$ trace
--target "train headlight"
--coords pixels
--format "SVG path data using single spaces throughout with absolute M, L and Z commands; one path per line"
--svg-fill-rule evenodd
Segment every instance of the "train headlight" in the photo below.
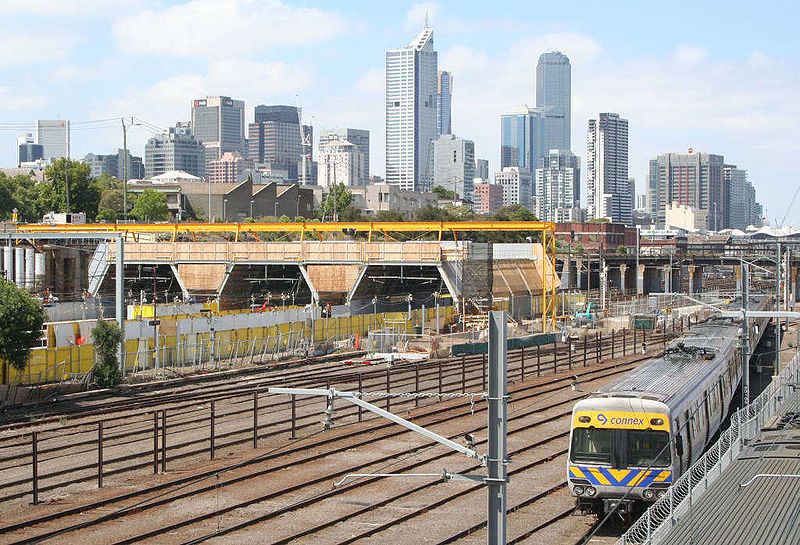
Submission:
M 586 488 L 585 492 L 586 496 L 591 497 L 595 496 L 597 492 L 597 491 L 594 487 L 590 486 Z
M 649 489 L 645 489 L 642 494 L 644 498 L 648 500 L 652 500 L 654 498 L 655 494 L 654 490 Z
M 585 487 L 581 485 L 577 485 L 573 487 L 573 491 L 575 495 L 579 496 L 583 495 L 585 491 Z

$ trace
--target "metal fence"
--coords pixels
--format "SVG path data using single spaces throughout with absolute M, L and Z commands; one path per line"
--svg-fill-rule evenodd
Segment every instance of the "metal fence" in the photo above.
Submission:
M 657 501 L 621 536 L 615 545 L 655 545 L 661 542 L 675 525 L 684 518 L 692 516 L 693 506 L 736 458 L 747 442 L 757 436 L 763 426 L 776 412 L 783 401 L 793 393 L 793 387 L 800 379 L 800 354 L 797 354 L 783 370 L 750 405 L 742 408 L 732 415 L 730 427 L 722 433 L 718 441 L 683 475 L 670 487 L 665 495 Z

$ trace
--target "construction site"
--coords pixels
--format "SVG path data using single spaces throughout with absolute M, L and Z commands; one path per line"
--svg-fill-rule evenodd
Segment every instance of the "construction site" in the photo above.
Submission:
M 492 517 L 492 486 L 503 485 L 504 543 L 614 543 L 625 528 L 600 524 L 593 515 L 578 513 L 565 479 L 573 404 L 665 352 L 672 343 L 748 289 L 774 292 L 780 309 L 791 310 L 796 299 L 797 269 L 791 240 L 777 249 L 763 242 L 742 248 L 685 248 L 682 254 L 584 255 L 577 259 L 557 240 L 555 223 L 479 222 L 13 225 L 0 232 L 4 277 L 40 298 L 48 319 L 24 371 L 3 363 L 0 390 L 0 508 L 4 516 L 0 543 L 375 543 L 496 543 L 496 519 Z M 117 355 L 123 381 L 111 390 L 94 387 L 92 373 L 97 359 L 91 333 L 102 320 L 116 322 L 124 331 Z M 751 353 L 790 350 L 795 326 L 761 321 Z M 764 388 L 782 360 L 761 357 L 745 373 L 755 393 Z M 499 451 L 493 422 L 503 422 L 503 452 Z M 745 257 L 756 267 L 751 275 L 741 273 Z

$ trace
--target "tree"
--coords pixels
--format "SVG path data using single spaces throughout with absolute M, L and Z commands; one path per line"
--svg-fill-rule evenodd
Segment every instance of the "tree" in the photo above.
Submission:
M 588 221 L 588 223 L 609 223 L 612 221 L 608 218 L 603 217 L 605 218 L 595 218 Z
M 340 183 L 328 188 L 328 192 L 322 202 L 319 212 L 320 219 L 325 220 L 339 219 L 340 215 L 352 204 L 353 196 L 343 183 Z
M 493 216 L 494 221 L 537 221 L 536 215 L 523 205 L 517 204 L 501 207 Z
M 92 336 L 96 360 L 93 372 L 95 382 L 102 388 L 110 388 L 117 385 L 121 379 L 121 373 L 117 361 L 117 356 L 119 345 L 122 340 L 122 331 L 115 321 L 100 320 L 92 331 Z
M 380 210 L 375 215 L 375 221 L 384 222 L 402 222 L 406 221 L 406 216 L 401 212 L 394 210 Z
M 114 222 L 123 219 L 124 197 L 121 189 L 109 189 L 102 192 L 98 208 L 97 220 L 105 222 Z
M 624 246 L 623 245 L 619 245 L 616 249 L 616 253 L 619 255 L 627 255 L 628 251 L 628 249 Z
M 89 221 L 93 221 L 97 214 L 101 194 L 101 190 L 91 177 L 91 169 L 89 165 L 82 162 L 60 157 L 44 169 L 45 180 L 50 180 L 51 184 L 37 184 L 42 187 L 40 203 L 51 210 L 58 212 L 66 212 L 66 188 L 68 182 L 70 203 L 69 212 L 85 212 Z
M 455 191 L 446 189 L 442 186 L 436 185 L 438 186 L 433 187 L 432 192 L 437 195 L 440 200 L 456 200 L 457 196 Z
M 166 221 L 171 217 L 168 209 L 166 195 L 152 189 L 146 189 L 136 198 L 134 206 L 130 213 L 131 216 L 139 220 L 152 222 L 159 221 Z
M 0 359 L 4 360 L 20 372 L 27 367 L 31 347 L 42 337 L 42 328 L 44 321 L 44 311 L 40 302 L 29 294 L 26 290 L 19 288 L 11 282 L 0 278 Z

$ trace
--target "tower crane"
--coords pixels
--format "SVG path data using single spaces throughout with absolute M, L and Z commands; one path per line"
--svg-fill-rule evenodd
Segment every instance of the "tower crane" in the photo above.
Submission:
M 800 193 L 800 186 L 799 184 L 792 198 L 784 215 L 781 220 L 779 225 L 776 225 L 776 227 L 781 227 L 784 225 L 787 218 L 790 213 L 797 198 Z
M 312 144 L 313 146 L 311 131 L 307 131 L 305 125 L 303 124 L 302 111 L 300 104 L 299 95 L 296 95 L 296 103 L 298 114 L 301 148 L 301 160 L 299 180 L 301 185 L 308 185 L 309 181 L 309 172 L 311 160 Z

